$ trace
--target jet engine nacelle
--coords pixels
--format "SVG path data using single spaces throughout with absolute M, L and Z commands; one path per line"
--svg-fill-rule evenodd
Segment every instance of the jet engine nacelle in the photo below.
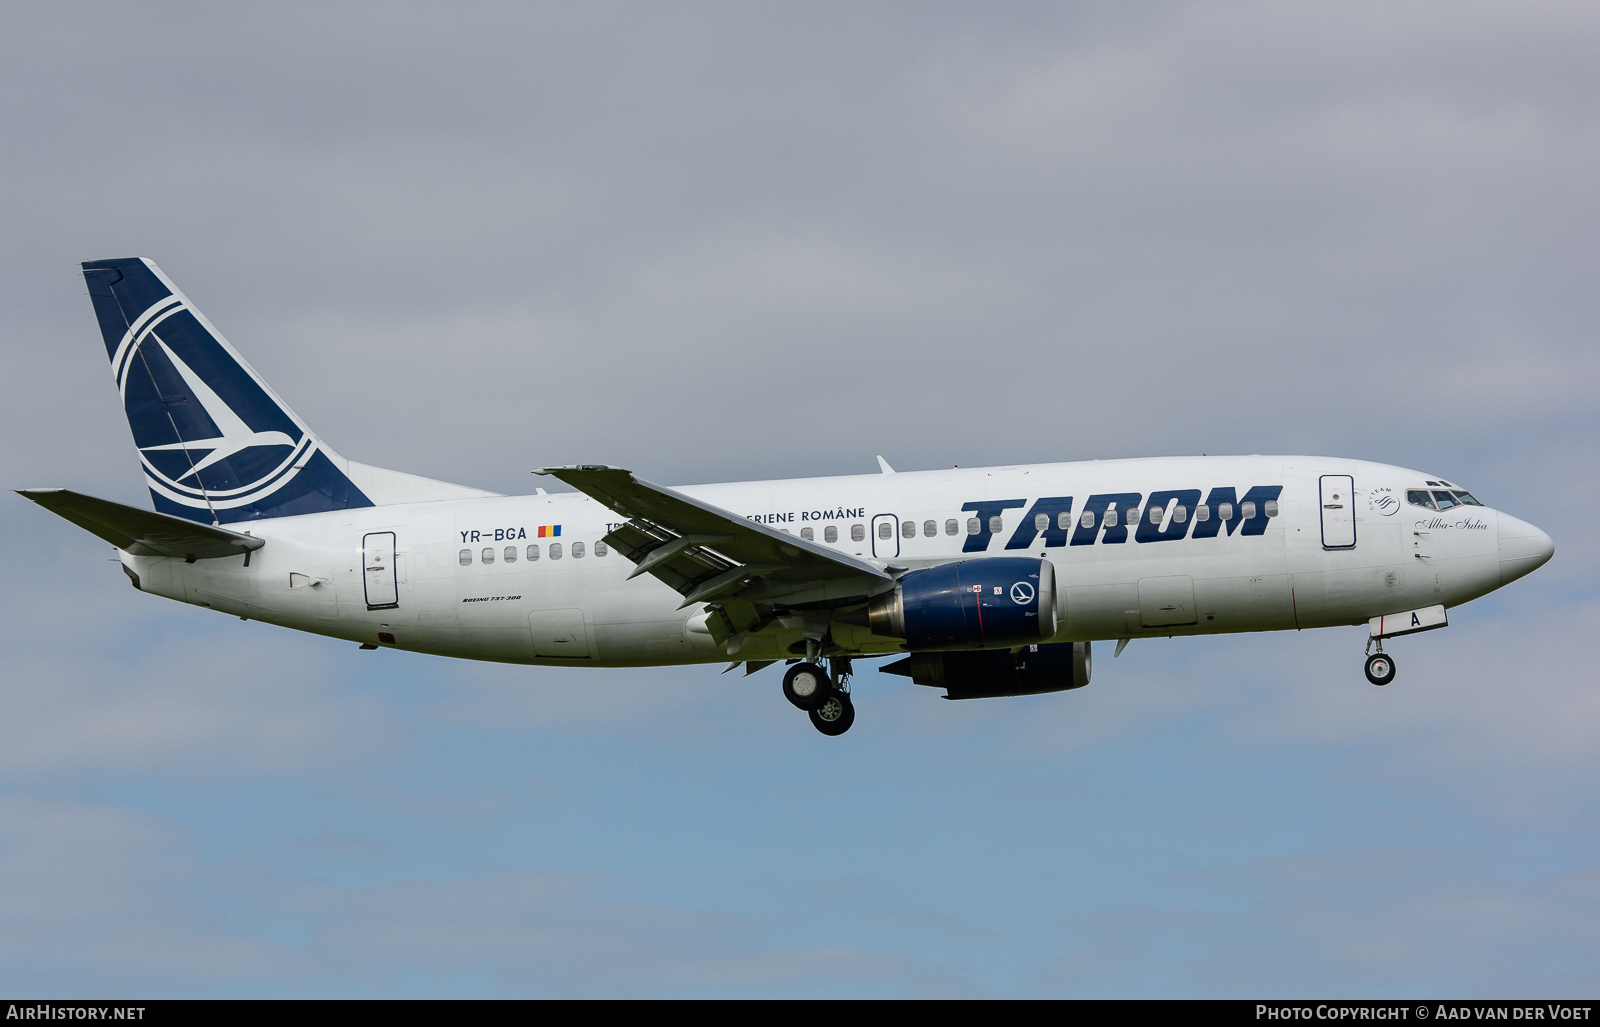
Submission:
M 1017 651 L 1004 650 L 916 653 L 882 668 L 883 672 L 911 677 L 916 684 L 946 688 L 948 699 L 961 699 L 1035 694 L 1079 688 L 1089 684 L 1092 667 L 1091 643 L 1086 642 L 1021 646 Z
M 1054 572 L 1047 560 L 1024 558 L 992 558 L 960 561 L 904 574 L 890 591 L 873 598 L 865 609 L 843 615 L 838 619 L 868 627 L 875 635 L 905 639 L 905 650 L 956 650 L 998 648 L 1040 642 L 1054 636 L 1057 630 Z

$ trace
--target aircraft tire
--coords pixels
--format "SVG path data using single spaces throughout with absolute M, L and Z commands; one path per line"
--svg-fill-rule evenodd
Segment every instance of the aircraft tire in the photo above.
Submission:
M 1374 685 L 1385 686 L 1394 679 L 1396 671 L 1394 661 L 1387 653 L 1377 653 L 1368 657 L 1365 667 L 1366 678 Z
M 848 694 L 834 691 L 821 706 L 808 712 L 810 719 L 818 731 L 829 736 L 838 736 L 849 730 L 855 718 L 853 705 Z
M 785 698 L 796 707 L 809 712 L 822 705 L 834 691 L 830 677 L 822 667 L 814 663 L 802 662 L 790 667 L 784 676 L 782 687 Z

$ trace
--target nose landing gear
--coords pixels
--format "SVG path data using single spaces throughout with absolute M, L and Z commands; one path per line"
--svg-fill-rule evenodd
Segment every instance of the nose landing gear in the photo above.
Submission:
M 1368 657 L 1365 666 L 1365 673 L 1368 680 L 1374 685 L 1383 686 L 1391 682 L 1395 675 L 1395 666 L 1391 657 L 1383 653 L 1375 653 Z
M 1392 658 L 1383 652 L 1381 638 L 1377 643 L 1377 653 L 1370 652 L 1372 645 L 1371 639 L 1368 646 L 1369 652 L 1365 666 L 1365 675 L 1372 684 L 1378 686 L 1384 686 L 1393 681 L 1396 671 L 1395 664 Z
M 808 660 L 792 665 L 785 674 L 782 687 L 786 699 L 797 708 L 807 711 L 811 721 L 818 731 L 829 736 L 837 736 L 847 732 L 853 723 L 855 715 L 849 692 L 850 667 L 848 657 L 829 658 L 832 674 L 816 663 Z

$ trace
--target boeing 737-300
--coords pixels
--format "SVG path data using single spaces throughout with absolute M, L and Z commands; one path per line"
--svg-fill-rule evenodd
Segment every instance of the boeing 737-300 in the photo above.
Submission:
M 356 463 L 337 454 L 304 423 L 151 260 L 130 257 L 81 265 L 155 510 L 140 509 L 53 487 L 20 494 L 111 543 L 135 589 L 211 610 L 383 648 L 470 659 L 565 667 L 632 667 L 721 662 L 750 674 L 783 660 L 782 693 L 826 735 L 843 734 L 855 719 L 849 684 L 854 659 L 899 657 L 880 669 L 961 699 L 1057 692 L 1089 684 L 1092 642 L 1152 637 L 1366 625 L 1366 678 L 1386 686 L 1396 673 L 1384 640 L 1448 625 L 1448 611 L 1527 574 L 1552 558 L 1553 540 L 1536 526 L 1485 505 L 1462 484 L 1434 473 L 1360 460 L 1309 456 L 1174 457 L 905 472 L 832 477 L 663 488 L 621 468 L 591 463 L 539 468 L 577 492 L 508 496 Z

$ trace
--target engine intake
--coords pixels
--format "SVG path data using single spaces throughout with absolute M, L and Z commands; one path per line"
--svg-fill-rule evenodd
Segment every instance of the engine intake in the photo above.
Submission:
M 1053 567 L 1047 560 L 1023 558 L 991 558 L 961 561 L 904 574 L 892 590 L 872 599 L 866 608 L 841 615 L 839 620 L 868 627 L 875 635 L 905 639 L 905 650 L 953 650 L 997 648 L 1044 641 L 1058 631 Z
M 961 699 L 1038 694 L 1082 687 L 1089 683 L 1092 667 L 1091 642 L 1026 645 L 1018 651 L 918 652 L 882 668 L 882 672 L 911 677 L 915 684 L 946 688 L 946 699 Z

